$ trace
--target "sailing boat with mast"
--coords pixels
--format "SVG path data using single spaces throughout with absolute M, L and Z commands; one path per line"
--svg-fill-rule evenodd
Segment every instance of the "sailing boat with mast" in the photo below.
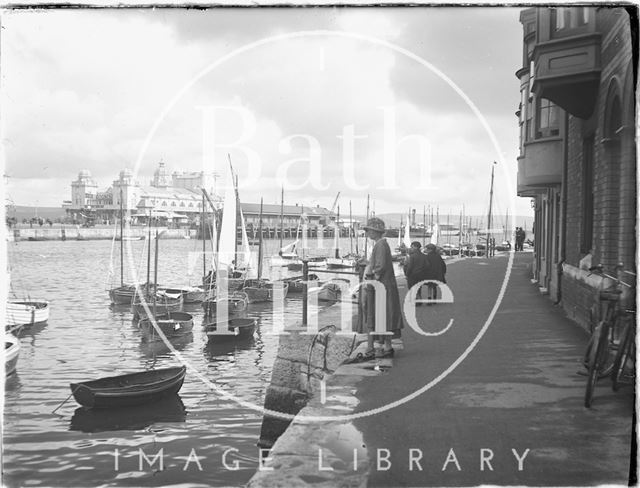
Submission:
M 146 302 L 140 303 L 141 307 L 136 309 L 139 315 L 144 317 L 139 321 L 138 325 L 147 340 L 156 340 L 162 338 L 158 333 L 158 328 L 168 338 L 182 335 L 190 332 L 193 328 L 193 316 L 185 312 L 176 311 L 182 304 L 182 295 L 178 294 L 179 300 L 171 304 L 166 301 L 166 293 L 158 293 L 157 288 L 158 258 L 158 233 L 156 230 L 155 243 L 154 272 L 154 292 L 152 295 L 152 305 L 150 308 Z M 159 298 L 165 299 L 161 305 L 157 303 Z M 146 312 L 150 309 L 151 315 Z
M 183 296 L 181 292 L 170 292 L 164 289 L 159 289 L 157 282 L 158 237 L 159 237 L 157 230 L 155 239 L 156 243 L 155 257 L 156 265 L 156 274 L 152 289 L 150 285 L 150 274 L 151 236 L 151 212 L 149 216 L 148 236 L 147 241 L 148 245 L 147 264 L 147 281 L 142 295 L 140 286 L 136 287 L 136 291 L 132 303 L 132 310 L 134 314 L 134 319 L 148 317 L 149 303 L 153 303 L 154 307 L 154 313 L 165 313 L 180 310 L 183 304 Z
M 238 291 L 245 285 L 245 277 L 241 270 L 246 272 L 250 264 L 250 256 L 247 236 L 237 191 L 237 180 L 229 160 L 231 183 L 226 187 L 220 235 L 217 247 L 215 269 L 216 277 L 215 281 L 209 280 L 210 288 L 209 295 L 202 305 L 207 315 L 215 313 L 221 300 L 226 300 L 229 313 L 235 313 L 245 310 L 248 302 L 246 293 Z M 242 228 L 242 239 L 244 250 L 242 258 L 244 262 L 240 262 L 237 250 L 237 226 L 240 217 Z M 225 284 L 229 293 L 222 296 L 218 289 L 221 282 Z
M 327 259 L 327 269 L 351 269 L 356 267 L 358 257 L 350 253 L 344 256 L 340 256 L 340 247 L 339 243 L 340 231 L 340 207 L 338 204 L 334 230 L 334 256 Z
M 271 257 L 271 266 L 288 266 L 292 263 L 301 263 L 297 251 L 297 246 L 299 242 L 300 221 L 296 233 L 296 238 L 297 239 L 283 247 L 284 225 L 284 188 L 281 188 L 281 195 L 280 220 L 279 245 L 279 250 L 278 254 Z
M 205 189 L 201 188 L 203 193 L 202 198 L 201 226 L 202 240 L 203 272 L 203 286 L 190 286 L 172 287 L 162 288 L 169 293 L 181 293 L 183 296 L 183 300 L 184 304 L 197 304 L 202 303 L 206 298 L 207 294 L 206 285 L 207 276 L 206 269 L 206 232 L 205 207 L 206 205 L 205 198 L 207 198 L 214 209 L 214 221 L 213 226 L 215 230 L 215 209 Z
M 257 271 L 257 279 L 246 279 L 242 290 L 246 293 L 249 304 L 250 303 L 273 301 L 275 293 L 275 289 L 281 288 L 282 297 L 286 297 L 289 286 L 289 282 L 279 281 L 274 282 L 262 278 L 262 256 L 263 252 L 262 245 L 262 226 L 263 204 L 263 199 L 261 198 L 259 221 L 259 245 Z
M 120 193 L 119 205 L 120 217 L 120 240 L 120 285 L 116 287 L 109 289 L 108 293 L 112 304 L 117 305 L 125 304 L 127 305 L 131 305 L 136 291 L 136 286 L 131 284 L 124 284 L 124 243 L 125 239 L 124 232 L 123 194 L 122 189 L 121 188 Z M 117 237 L 117 233 L 114 231 L 114 243 Z

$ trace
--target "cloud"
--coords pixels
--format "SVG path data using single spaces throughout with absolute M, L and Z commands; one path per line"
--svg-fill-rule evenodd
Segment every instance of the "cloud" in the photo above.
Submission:
M 139 180 L 147 181 L 161 157 L 170 169 L 198 170 L 213 164 L 224 173 L 229 152 L 247 185 L 242 194 L 254 202 L 263 194 L 268 202 L 279 198 L 278 168 L 291 159 L 309 159 L 308 140 L 317 140 L 321 151 L 321 181 L 330 188 L 322 192 L 311 185 L 287 192 L 290 200 L 330 206 L 337 191 L 360 205 L 369 191 L 390 211 L 424 200 L 484 206 L 486 188 L 477 183 L 488 179 L 490 161 L 503 157 L 515 162 L 510 173 L 515 177 L 517 122 L 513 114 L 518 101 L 518 83 L 513 74 L 520 64 L 521 33 L 516 9 L 374 8 L 321 8 L 259 9 L 53 10 L 12 14 L 3 18 L 2 68 L 6 172 L 16 178 L 41 178 L 37 168 L 46 163 L 55 168 L 58 181 L 51 180 L 51 205 L 59 202 L 61 180 L 67 188 L 80 170 L 87 167 L 105 188 L 123 167 L 132 167 L 152 126 L 159 124 L 142 159 Z M 375 43 L 346 35 L 379 37 L 423 57 L 452 79 L 477 105 L 497 135 L 503 154 L 497 154 L 484 128 L 458 94 L 439 77 L 406 56 Z M 236 49 L 269 36 L 326 29 L 338 32 L 270 42 L 246 51 L 204 74 L 179 98 L 163 120 L 158 119 L 171 99 L 207 67 Z M 243 144 L 261 158 L 260 178 L 248 167 L 243 149 L 219 147 L 210 155 L 205 149 L 207 136 L 221 143 L 237 140 L 246 128 L 238 113 L 248 113 L 256 128 Z M 395 115 L 397 141 L 396 156 L 398 188 L 384 189 L 384 159 L 388 154 L 384 113 L 392 108 Z M 415 175 L 424 170 L 414 140 L 399 141 L 412 134 L 429 140 L 433 166 L 430 174 L 440 189 L 426 191 L 415 184 Z M 343 130 L 353 127 L 356 135 L 367 136 L 354 141 L 355 180 L 368 189 L 351 190 L 345 182 Z M 214 134 L 204 135 L 202 106 L 235 107 L 241 111 L 220 113 Z M 299 183 L 309 177 L 311 166 L 302 162 L 290 165 L 291 180 Z

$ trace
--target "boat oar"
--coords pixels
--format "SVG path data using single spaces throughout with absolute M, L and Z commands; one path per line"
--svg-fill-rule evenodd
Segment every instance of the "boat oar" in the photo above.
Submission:
M 80 386 L 79 384 L 66 399 L 51 412 L 52 414 L 54 413 L 66 403 L 75 393 Z

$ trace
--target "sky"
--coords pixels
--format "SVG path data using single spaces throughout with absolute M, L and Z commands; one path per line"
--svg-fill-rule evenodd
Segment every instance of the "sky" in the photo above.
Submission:
M 148 184 L 159 161 L 172 171 L 216 171 L 221 195 L 229 176 L 229 158 L 237 172 L 242 201 L 277 203 L 284 185 L 285 202 L 331 207 L 338 193 L 343 214 L 351 201 L 354 213 L 364 214 L 367 193 L 377 213 L 398 212 L 427 205 L 446 213 L 482 214 L 487 213 L 492 167 L 495 171 L 493 212 L 531 215 L 529 199 L 516 198 L 519 84 L 514 72 L 521 67 L 522 33 L 518 7 L 306 8 L 118 9 L 60 9 L 9 11 L 3 16 L 0 42 L 2 122 L 5 199 L 17 205 L 58 206 L 71 198 L 71 184 L 81 170 L 87 169 L 104 191 L 124 168 L 132 169 L 141 183 Z

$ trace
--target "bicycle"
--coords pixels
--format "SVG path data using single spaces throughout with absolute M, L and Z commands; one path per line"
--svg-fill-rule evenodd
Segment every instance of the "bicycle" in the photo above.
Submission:
M 618 278 L 623 267 L 620 262 L 616 267 L 616 277 L 608 275 L 603 272 L 603 265 L 596 265 L 589 270 L 613 281 L 613 286 L 600 290 L 598 296 L 600 304 L 604 304 L 604 312 L 601 319 L 593 331 L 586 353 L 587 379 L 584 402 L 585 407 L 590 408 L 592 403 L 595 387 L 597 380 L 610 375 L 614 368 L 614 356 L 610 353 L 618 347 L 620 321 L 624 314 L 619 309 L 618 305 L 623 292 L 622 286 L 632 287 Z
M 612 384 L 612 388 L 615 392 L 624 384 L 635 384 L 635 368 L 636 346 L 635 340 L 636 336 L 635 297 L 635 273 L 625 271 L 625 273 L 634 277 L 634 285 L 631 286 L 631 294 L 632 302 L 628 307 L 624 309 L 624 318 L 625 324 L 613 365 L 611 374 Z

